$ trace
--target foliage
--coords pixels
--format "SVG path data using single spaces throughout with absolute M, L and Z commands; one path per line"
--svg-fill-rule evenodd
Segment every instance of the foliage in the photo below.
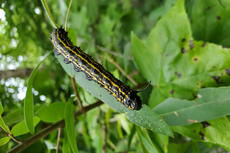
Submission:
M 93 82 L 86 79 L 84 73 L 74 71 L 71 64 L 65 64 L 61 56 L 54 57 L 53 55 L 46 56 L 53 48 L 48 38 L 52 28 L 46 13 L 47 7 L 43 7 L 40 1 L 33 2 L 27 1 L 1 1 L 1 6 L 5 13 L 6 20 L 1 19 L 0 37 L 4 40 L 0 44 L 1 51 L 0 55 L 1 59 L 0 68 L 3 73 L 8 69 L 35 68 L 29 78 L 13 78 L 1 79 L 0 96 L 0 152 L 5 152 L 11 150 L 23 141 L 22 145 L 26 145 L 24 152 L 54 152 L 57 146 L 60 152 L 152 152 L 195 152 L 230 151 L 229 130 L 230 99 L 228 94 L 230 90 L 230 57 L 229 50 L 230 34 L 228 30 L 230 23 L 228 16 L 230 9 L 230 2 L 226 0 L 214 1 L 197 0 L 191 1 L 177 0 L 153 1 L 149 0 L 105 1 L 76 0 L 68 10 L 70 1 L 47 1 L 55 22 L 60 26 L 65 24 L 66 14 L 69 10 L 69 20 L 67 22 L 67 30 L 72 41 L 78 45 L 85 52 L 89 54 L 123 82 L 137 89 L 143 88 L 146 82 L 151 81 L 151 88 L 141 93 L 141 98 L 144 104 L 141 110 L 137 111 L 130 110 L 118 102 L 105 90 Z M 69 76 L 73 76 L 79 85 L 75 91 Z M 24 89 L 27 98 L 18 98 Z M 37 134 L 42 137 L 39 141 L 35 142 Z M 78 97 L 76 101 L 71 95 L 77 93 Z M 174 132 L 174 137 L 168 137 L 173 135 L 169 125 Z M 106 105 L 102 103 L 97 99 L 102 100 Z

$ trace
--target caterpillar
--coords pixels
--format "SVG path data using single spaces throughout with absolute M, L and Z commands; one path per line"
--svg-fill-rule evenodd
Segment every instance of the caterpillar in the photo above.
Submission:
M 137 110 L 141 109 L 142 103 L 141 99 L 140 98 L 137 94 L 139 92 L 145 91 L 150 84 L 150 82 L 147 87 L 140 91 L 134 91 L 128 86 L 124 84 L 119 80 L 116 78 L 109 72 L 100 64 L 92 59 L 92 57 L 85 53 L 80 49 L 81 48 L 73 45 L 73 44 L 68 37 L 68 32 L 67 32 L 61 27 L 59 28 L 54 28 L 54 31 L 50 34 L 51 38 L 50 39 L 54 47 L 54 52 L 55 56 L 60 55 L 62 55 L 64 59 L 63 62 L 66 64 L 72 63 L 76 72 L 80 72 L 81 71 L 85 73 L 86 77 L 89 81 L 95 81 L 100 86 L 104 88 L 111 94 L 120 102 L 130 109 L 133 110 Z

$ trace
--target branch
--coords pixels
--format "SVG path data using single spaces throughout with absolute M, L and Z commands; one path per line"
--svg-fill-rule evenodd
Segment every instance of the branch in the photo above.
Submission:
M 60 121 L 52 125 L 51 125 L 48 127 L 35 134 L 26 140 L 22 143 L 18 145 L 9 151 L 8 153 L 18 153 L 25 149 L 26 148 L 40 139 L 44 137 L 49 134 L 55 130 L 57 130 L 57 129 L 65 126 L 65 122 L 64 119 Z M 95 103 L 88 106 L 84 108 L 86 114 L 87 110 L 88 111 L 96 107 L 101 105 L 102 104 L 104 103 L 101 101 L 99 101 Z M 81 111 L 77 111 L 74 115 L 75 119 L 76 118 L 81 115 L 85 113 L 82 113 Z
M 121 68 L 119 64 L 116 63 L 113 59 L 109 58 L 108 57 L 108 61 L 109 61 L 115 65 L 121 72 L 126 78 L 127 78 L 136 86 L 139 84 L 135 82 L 136 81 L 132 79 L 134 78 L 132 78 Z
M 12 77 L 13 77 L 28 78 L 33 70 L 34 69 L 27 68 L 23 68 L 25 69 L 10 70 L 8 70 L 0 71 L 0 79 L 8 79 Z
M 56 153 L 59 153 L 59 147 L 61 138 L 62 128 L 59 128 L 58 131 L 57 146 L 56 147 Z

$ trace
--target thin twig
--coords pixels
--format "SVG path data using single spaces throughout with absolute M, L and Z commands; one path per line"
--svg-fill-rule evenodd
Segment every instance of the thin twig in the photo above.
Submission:
M 107 59 L 116 66 L 126 78 L 128 78 L 136 87 L 138 85 L 125 71 L 119 66 L 120 65 L 116 63 L 113 59 L 109 58 Z
M 111 54 L 116 56 L 124 58 L 123 57 L 125 56 L 114 51 L 110 50 L 98 45 L 96 45 L 96 48 L 100 50 Z M 129 60 L 133 60 L 133 57 L 129 56 L 128 57 Z
M 102 51 L 106 52 L 115 56 L 123 58 L 124 56 L 125 55 L 116 52 L 112 50 L 110 50 L 104 47 L 97 45 L 96 45 L 81 37 L 79 38 L 82 40 L 84 40 L 82 41 L 93 46 L 94 44 L 96 48 Z M 133 60 L 133 57 L 129 56 L 128 55 L 128 60 Z
M 134 77 L 132 76 L 139 74 L 139 70 L 135 69 L 137 70 L 135 70 L 128 75 L 132 78 Z
M 10 136 L 11 138 L 12 139 L 16 142 L 20 144 L 23 142 L 18 140 L 11 134 L 8 134 L 9 138 Z
M 57 140 L 56 153 L 59 153 L 59 149 L 60 143 L 61 138 L 62 128 L 58 128 L 58 136 Z
M 72 77 L 71 76 L 71 80 L 75 93 L 75 94 L 77 98 L 78 104 L 80 108 L 80 111 L 84 112 L 84 107 L 82 105 L 82 100 L 81 100 L 79 95 L 77 89 L 74 78 Z
M 51 125 L 48 127 L 35 134 L 12 149 L 7 153 L 18 153 L 20 152 L 31 145 L 31 144 L 35 143 L 35 142 L 49 134 L 55 130 L 61 127 L 64 127 L 65 125 L 65 121 L 64 119 L 60 121 L 52 125 Z M 104 103 L 101 101 L 97 101 L 97 102 L 86 107 L 85 108 L 85 112 L 86 112 L 96 107 L 97 107 Z M 74 115 L 75 118 L 85 113 L 82 113 L 84 112 L 79 111 L 77 111 Z

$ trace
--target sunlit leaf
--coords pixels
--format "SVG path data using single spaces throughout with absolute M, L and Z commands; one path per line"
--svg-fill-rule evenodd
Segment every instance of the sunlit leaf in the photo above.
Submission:
M 8 143 L 11 138 L 12 137 L 10 137 L 2 137 L 4 138 L 0 138 L 0 146 L 1 146 L 7 143 L 7 141 Z
M 8 133 L 10 133 L 10 131 L 8 127 L 5 123 L 1 115 L 2 115 L 2 114 L 4 110 L 0 101 L 0 127 L 2 127 L 2 129 Z

